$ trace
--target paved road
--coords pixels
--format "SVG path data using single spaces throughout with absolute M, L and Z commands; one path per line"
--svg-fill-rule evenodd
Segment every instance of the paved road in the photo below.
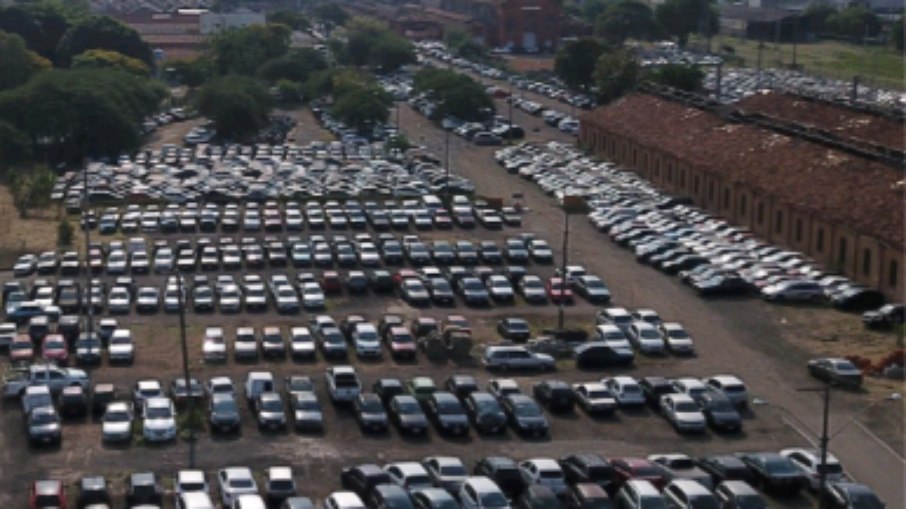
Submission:
M 803 366 L 809 355 L 782 339 L 785 333 L 772 306 L 756 300 L 704 300 L 696 297 L 676 280 L 637 264 L 633 256 L 603 237 L 581 216 L 571 220 L 571 257 L 579 256 L 588 269 L 603 276 L 612 290 L 616 303 L 630 307 L 652 307 L 664 316 L 679 320 L 693 332 L 700 350 L 710 354 L 700 356 L 691 367 L 694 373 L 733 371 L 747 381 L 753 394 L 785 410 L 764 408 L 780 419 L 788 412 L 795 417 L 785 419 L 808 436 L 802 423 L 809 424 L 809 430 L 820 430 L 821 402 L 818 394 L 798 392 L 796 388 L 815 387 L 815 381 L 807 377 Z M 871 485 L 888 504 L 891 509 L 904 507 L 904 472 L 903 451 L 897 451 L 879 440 L 858 421 L 850 425 L 830 443 L 830 450 L 841 459 L 855 478 Z M 533 183 L 509 175 L 493 162 L 493 148 L 462 150 L 467 142 L 456 138 L 452 150 L 456 155 L 453 171 L 474 180 L 479 194 L 508 197 L 515 191 L 523 192 L 527 206 L 534 212 L 526 217 L 529 229 L 551 232 L 551 239 L 563 228 L 563 213 Z M 400 114 L 404 132 L 413 133 L 431 149 L 443 154 L 443 133 L 415 111 L 405 106 Z M 835 430 L 861 412 L 869 402 L 861 394 L 835 393 L 832 402 L 831 430 Z M 539 125 L 540 119 L 523 114 L 515 120 L 530 130 L 539 126 L 539 133 L 532 132 L 530 138 L 563 139 L 563 134 Z M 903 415 L 902 403 L 894 402 L 890 411 Z M 806 439 L 785 445 L 807 445 Z M 560 242 L 551 242 L 559 252 Z

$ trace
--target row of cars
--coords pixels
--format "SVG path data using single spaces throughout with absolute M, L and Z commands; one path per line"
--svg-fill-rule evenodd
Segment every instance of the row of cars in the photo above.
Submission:
M 166 145 L 157 151 L 143 151 L 133 156 L 123 155 L 115 163 L 92 162 L 79 172 L 64 175 L 52 190 L 51 198 L 65 202 L 67 210 L 74 212 L 79 210 L 86 192 L 91 202 L 160 201 L 175 203 L 200 202 L 238 202 L 292 199 L 368 197 L 379 198 L 411 198 L 448 191 L 457 194 L 474 192 L 474 186 L 465 178 L 449 175 L 430 157 L 415 157 L 408 160 L 387 157 L 382 149 L 367 145 L 350 152 L 342 142 L 335 145 L 314 141 L 304 145 L 287 144 L 229 145 L 199 145 L 193 148 Z
M 211 479 L 203 470 L 187 469 L 174 473 L 171 491 L 165 493 L 160 478 L 152 472 L 131 473 L 122 489 L 127 508 L 161 508 L 167 498 L 178 509 L 215 509 L 215 501 L 224 509 L 316 509 L 379 509 L 389 507 L 405 509 L 641 509 L 675 507 L 687 509 L 766 509 L 768 502 L 755 486 L 774 492 L 796 493 L 805 488 L 820 490 L 803 458 L 816 458 L 817 450 L 787 449 L 779 453 L 765 452 L 714 455 L 695 458 L 679 453 L 652 454 L 646 457 L 605 457 L 589 452 L 566 454 L 559 458 L 536 457 L 518 461 L 505 456 L 489 456 L 479 459 L 470 470 L 466 461 L 454 456 L 429 456 L 419 460 L 397 461 L 384 464 L 366 463 L 343 468 L 338 478 L 342 491 L 331 492 L 320 504 L 303 495 L 306 481 L 299 483 L 291 465 L 270 466 L 258 473 L 245 466 L 231 466 L 216 470 Z M 829 509 L 882 509 L 886 506 L 868 486 L 849 481 L 842 473 L 833 473 L 820 495 Z M 76 507 L 111 508 L 115 499 L 111 484 L 102 476 L 84 476 L 77 482 Z M 56 479 L 31 482 L 28 491 L 30 509 L 66 507 L 68 494 L 64 483 Z
M 525 144 L 497 151 L 497 159 L 507 170 L 536 181 L 545 191 L 558 197 L 583 196 L 589 208 L 588 220 L 619 245 L 633 251 L 638 261 L 680 278 L 702 295 L 740 294 L 754 292 L 771 302 L 798 301 L 828 302 L 839 309 L 852 310 L 875 309 L 884 302 L 884 294 L 836 274 L 827 272 L 814 261 L 801 254 L 758 240 L 747 229 L 734 226 L 691 205 L 689 200 L 664 196 L 649 183 L 609 163 L 595 162 L 575 148 L 553 142 L 543 145 Z
M 299 202 L 290 200 L 282 204 L 275 201 L 267 201 L 262 204 L 248 203 L 243 206 L 233 203 L 221 206 L 215 203 L 200 204 L 193 201 L 182 205 L 172 203 L 163 207 L 153 204 L 142 207 L 133 203 L 123 208 L 107 207 L 98 214 L 91 210 L 83 216 L 83 227 L 97 229 L 102 234 L 165 233 L 268 232 L 273 233 L 309 230 L 365 230 L 369 228 L 376 231 L 450 229 L 454 227 L 471 228 L 479 224 L 492 230 L 521 223 L 520 213 L 510 208 L 495 210 L 482 200 L 472 201 L 464 195 L 456 195 L 451 198 L 451 207 L 447 209 L 437 195 L 426 195 L 416 199 L 372 201 L 336 200 Z

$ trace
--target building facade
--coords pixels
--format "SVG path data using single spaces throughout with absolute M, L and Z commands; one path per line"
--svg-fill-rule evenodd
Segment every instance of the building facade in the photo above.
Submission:
M 749 230 L 761 239 L 805 253 L 828 270 L 837 271 L 858 282 L 880 289 L 891 300 L 902 301 L 904 292 L 904 183 L 902 170 L 874 161 L 747 124 L 726 121 L 718 115 L 652 95 L 634 94 L 582 117 L 579 143 L 599 156 L 630 168 L 669 194 L 689 197 L 696 205 Z
M 467 16 L 475 22 L 474 35 L 486 45 L 493 48 L 507 48 L 514 51 L 536 52 L 556 50 L 560 36 L 560 22 L 563 15 L 561 3 L 557 0 L 440 0 L 439 8 L 451 12 Z

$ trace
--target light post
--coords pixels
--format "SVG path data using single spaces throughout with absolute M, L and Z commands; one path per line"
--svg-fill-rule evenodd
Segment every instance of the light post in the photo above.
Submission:
M 449 193 L 450 163 L 449 154 L 449 129 L 444 129 L 444 161 L 445 175 L 444 192 L 446 200 L 449 203 L 450 198 Z
M 820 461 L 818 466 L 819 482 L 819 509 L 827 509 L 826 495 L 827 471 L 826 466 L 827 462 L 828 448 L 830 440 L 838 435 L 857 419 L 861 414 L 879 404 L 891 401 L 901 401 L 903 396 L 899 393 L 892 393 L 863 407 L 856 412 L 845 422 L 832 433 L 829 432 L 830 399 L 832 384 L 827 384 L 820 387 L 797 388 L 798 392 L 822 393 L 822 429 L 819 437 Z M 756 406 L 769 406 L 782 411 L 796 421 L 814 436 L 816 433 L 785 407 L 771 403 L 759 398 L 753 398 L 752 403 Z
M 89 214 L 90 210 L 89 197 L 89 191 L 88 168 L 90 164 L 90 160 L 83 170 L 83 191 L 84 195 L 80 226 L 84 232 L 85 238 L 85 264 L 87 315 L 86 331 L 88 337 L 92 337 L 94 329 L 93 316 L 93 311 L 92 278 L 89 255 L 90 249 L 90 233 Z
M 564 303 L 564 293 L 568 285 L 567 274 L 567 268 L 569 253 L 569 244 L 570 214 L 581 210 L 583 202 L 581 196 L 567 195 L 562 198 L 562 208 L 564 216 L 564 224 L 562 240 L 562 248 L 560 272 L 560 276 L 561 292 L 558 304 L 558 331 L 562 332 L 564 329 L 565 314 Z

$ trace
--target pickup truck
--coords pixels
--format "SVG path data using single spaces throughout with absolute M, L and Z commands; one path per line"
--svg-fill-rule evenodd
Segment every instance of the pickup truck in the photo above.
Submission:
M 351 402 L 359 396 L 362 386 L 354 367 L 339 365 L 337 366 L 331 366 L 327 368 L 326 377 L 327 388 L 332 401 L 337 402 Z
M 90 383 L 89 375 L 83 370 L 74 368 L 63 368 L 52 365 L 32 365 L 25 368 L 15 369 L 3 377 L 3 398 L 18 398 L 24 393 L 26 388 L 30 386 L 44 385 L 49 387 L 52 393 L 57 394 L 65 387 L 77 385 L 88 391 Z

